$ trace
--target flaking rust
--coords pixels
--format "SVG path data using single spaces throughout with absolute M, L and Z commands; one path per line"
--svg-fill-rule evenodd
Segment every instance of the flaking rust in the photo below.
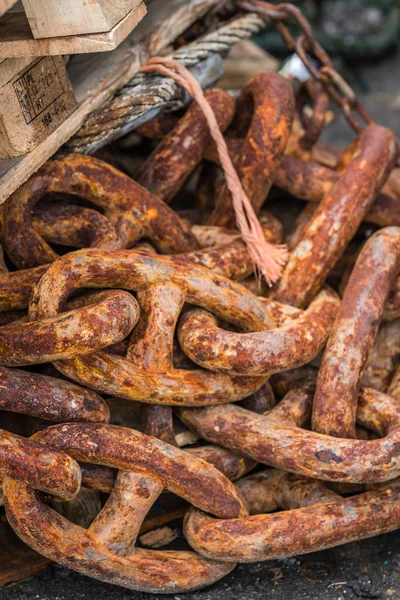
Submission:
M 259 286 L 250 255 L 235 225 L 231 199 L 203 113 L 194 102 L 183 115 L 164 113 L 139 128 L 132 138 L 139 154 L 127 168 L 129 137 L 101 155 L 131 173 L 133 162 L 139 165 L 135 181 L 99 158 L 76 155 L 48 162 L 1 208 L 0 299 L 0 476 L 7 518 L 21 539 L 51 560 L 98 579 L 144 592 L 179 593 L 209 585 L 230 572 L 236 563 L 274 559 L 312 552 L 400 528 L 400 372 L 399 363 L 400 260 L 400 189 L 395 164 L 398 148 L 394 133 L 373 123 L 337 73 L 296 6 L 240 0 L 240 6 L 273 20 L 287 44 L 303 60 L 313 77 L 294 93 L 289 81 L 275 72 L 256 75 L 236 97 L 216 88 L 206 92 L 245 190 L 259 218 L 266 241 L 289 244 L 290 256 L 282 278 L 271 291 Z M 139 533 L 184 515 L 184 534 L 193 551 L 156 551 L 135 546 Z M 330 96 L 338 103 L 358 135 L 343 153 L 320 144 Z M 274 216 L 263 211 L 271 187 L 307 203 L 285 240 L 289 222 L 284 198 Z M 303 34 L 296 42 L 284 22 L 290 16 L 296 20 Z M 362 221 L 384 228 L 366 238 Z M 311 50 L 323 66 L 318 72 L 305 53 Z M 167 509 L 154 520 L 155 501 Z M 260 462 L 270 468 L 248 475 Z M 98 492 L 110 495 L 101 509 Z M 368 122 L 362 131 L 355 115 Z M 381 352 L 385 334 L 392 336 Z
M 387 179 L 396 161 L 398 150 L 396 138 L 391 131 L 376 125 L 370 125 L 363 132 L 360 137 L 358 150 L 337 181 L 318 206 L 291 255 L 282 277 L 273 293 L 273 297 L 277 300 L 301 307 L 307 306 L 323 284 L 328 274 L 357 230 L 377 194 Z
M 70 361 L 57 361 L 56 367 L 71 378 L 95 389 L 125 398 L 158 404 L 175 404 L 206 405 L 228 401 L 233 398 L 240 400 L 258 389 L 265 382 L 265 377 L 238 377 L 221 374 L 211 374 L 207 371 L 198 369 L 173 369 L 173 335 L 176 323 L 185 301 L 204 307 L 233 324 L 249 329 L 266 329 L 274 325 L 267 306 L 240 285 L 193 263 L 190 254 L 167 257 L 148 255 L 130 250 L 108 251 L 87 250 L 73 253 L 59 259 L 50 266 L 36 289 L 30 306 L 31 318 L 42 319 L 45 313 L 57 315 L 62 301 L 54 287 L 55 280 L 64 300 L 75 289 L 89 286 L 120 287 L 137 291 L 139 304 L 143 301 L 143 313 L 126 358 L 105 353 L 92 353 L 82 360 L 76 358 Z M 219 267 L 223 269 L 226 263 L 221 259 Z M 43 290 L 52 288 L 50 296 Z M 161 362 L 164 366 L 160 372 L 158 366 Z M 158 339 L 158 345 L 154 346 L 154 339 Z M 227 250 L 223 247 L 222 258 Z M 243 252 L 240 244 L 237 251 Z M 77 276 L 70 276 L 74 270 Z M 229 262 L 225 268 L 231 268 Z
M 294 547 L 296 555 L 309 553 L 394 530 L 400 526 L 400 481 L 396 480 L 382 489 L 366 492 L 344 499 L 317 481 L 271 469 L 248 476 L 238 482 L 237 487 L 245 499 L 251 516 L 237 519 L 218 520 L 196 509 L 191 509 L 185 519 L 185 534 L 192 547 L 207 558 L 224 561 L 249 562 L 285 558 L 292 555 Z M 278 510 L 282 511 L 272 514 L 262 514 Z
M 50 192 L 56 193 L 73 194 L 84 198 L 101 209 L 114 226 L 116 234 L 112 244 L 121 247 L 130 247 L 142 238 L 151 239 L 160 252 L 169 253 L 182 252 L 197 248 L 196 239 L 189 229 L 170 208 L 158 198 L 134 181 L 103 161 L 87 156 L 76 155 L 46 163 L 31 179 L 12 195 L 2 210 L 2 240 L 5 248 L 10 257 L 19 268 L 29 267 L 52 262 L 57 256 L 33 226 L 31 211 L 38 201 Z M 109 248 L 109 240 L 100 238 L 100 246 Z
M 99 579 L 143 591 L 156 592 L 160 590 L 174 592 L 195 589 L 214 582 L 232 570 L 234 563 L 225 564 L 208 560 L 192 552 L 166 552 L 138 549 L 134 546 L 142 521 L 165 486 L 196 506 L 221 517 L 241 517 L 248 512 L 238 492 L 225 476 L 203 460 L 146 435 L 124 428 L 108 425 L 70 424 L 51 427 L 34 437 L 59 452 L 65 451 L 85 462 L 104 464 L 122 469 L 113 488 L 109 501 L 88 530 L 73 524 L 44 504 L 29 486 L 7 477 L 3 483 L 5 502 L 8 518 L 20 537 L 46 556 L 78 571 Z M 61 526 L 64 536 L 58 535 Z
M 87 305 L 68 311 L 56 316 L 39 320 L 33 319 L 23 322 L 16 322 L 0 327 L 0 364 L 6 366 L 20 366 L 32 364 L 37 364 L 88 353 L 119 341 L 126 337 L 137 321 L 139 310 L 136 300 L 127 292 L 120 290 L 109 290 L 97 294 L 91 297 Z
M 236 231 L 223 228 L 200 225 L 195 225 L 190 228 L 201 249 L 192 251 L 188 256 L 184 253 L 183 260 L 194 262 L 230 279 L 241 281 L 253 273 L 253 265 L 244 243 Z M 81 207 L 55 205 L 41 210 L 39 214 L 34 212 L 33 224 L 45 237 L 49 241 L 57 240 L 68 246 L 81 246 L 76 242 L 87 232 L 85 214 L 86 210 Z M 35 285 L 47 270 L 48 264 L 10 272 L 4 271 L 0 272 L 0 315 L 4 317 L 6 312 L 28 307 Z M 282 240 L 282 227 L 279 221 L 267 213 L 262 213 L 261 218 L 265 239 L 279 244 Z M 90 215 L 91 234 L 96 230 L 96 237 L 104 232 L 104 216 L 96 212 L 96 220 Z M 76 214 L 76 209 L 79 209 L 79 218 L 70 219 L 71 213 Z M 143 251 L 143 243 L 135 246 L 137 250 Z M 113 226 L 106 218 L 108 232 L 108 225 Z
M 184 315 L 181 320 L 179 330 L 179 340 L 186 354 L 196 363 L 212 371 L 219 371 L 235 375 L 267 375 L 301 366 L 311 361 L 319 352 L 325 343 L 333 323 L 339 303 L 338 298 L 329 290 L 323 290 L 304 312 L 296 319 L 278 328 L 266 332 L 244 333 L 236 333 L 219 328 L 215 318 L 207 312 L 194 309 Z
M 266 73 L 255 76 L 243 90 L 237 102 L 236 112 L 237 118 L 232 127 L 232 136 L 244 139 L 235 165 L 244 190 L 258 213 L 263 205 L 272 184 L 274 172 L 280 163 L 288 141 L 294 114 L 294 97 L 289 81 L 275 73 Z M 215 201 L 216 206 L 210 218 L 210 223 L 231 227 L 235 220 L 230 194 L 224 185 Z M 250 124 L 247 117 L 251 118 Z
M 363 371 L 383 314 L 385 304 L 400 268 L 400 228 L 393 227 L 380 230 L 367 241 L 360 254 L 347 284 L 337 317 L 321 362 L 313 408 L 313 430 L 333 436 L 355 438 L 356 434 L 355 427 L 358 397 Z
M 139 183 L 166 202 L 170 202 L 182 187 L 189 176 L 198 165 L 203 157 L 205 149 L 210 142 L 211 138 L 204 115 L 197 104 L 193 104 L 175 126 L 172 131 L 168 133 L 140 168 L 136 176 Z M 233 117 L 235 106 L 234 101 L 228 93 L 218 89 L 205 91 L 205 95 L 216 117 L 220 129 L 224 131 L 230 123 Z M 143 131 L 153 137 L 163 132 L 154 129 L 149 132 L 149 127 Z
M 178 414 L 185 423 L 202 437 L 213 443 L 218 444 L 259 462 L 302 475 L 328 481 L 358 483 L 388 481 L 400 477 L 400 458 L 398 450 L 400 438 L 399 411 L 396 399 L 370 388 L 361 389 L 357 409 L 357 422 L 381 436 L 377 439 L 354 439 L 336 438 L 302 428 L 310 417 L 315 385 L 307 379 L 296 382 L 277 406 L 262 416 L 232 404 L 203 408 L 179 408 Z

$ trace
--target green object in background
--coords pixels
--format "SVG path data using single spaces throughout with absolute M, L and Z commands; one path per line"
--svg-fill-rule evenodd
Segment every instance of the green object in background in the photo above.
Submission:
M 321 9 L 317 29 L 317 37 L 322 46 L 331 54 L 337 53 L 347 57 L 374 57 L 399 44 L 400 18 L 400 11 L 395 0 L 324 0 L 321 5 Z

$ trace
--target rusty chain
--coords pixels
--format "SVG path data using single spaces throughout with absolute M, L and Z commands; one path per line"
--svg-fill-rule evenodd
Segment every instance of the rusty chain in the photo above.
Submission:
M 108 501 L 88 530 L 73 524 L 42 502 L 30 486 L 35 481 L 27 475 L 20 483 L 16 478 L 6 477 L 3 483 L 3 489 L 8 518 L 20 537 L 42 553 L 80 572 L 134 589 L 155 592 L 161 590 L 175 592 L 196 589 L 217 580 L 232 570 L 234 564 L 225 565 L 204 559 L 193 552 L 166 552 L 135 548 L 135 541 L 142 522 L 147 512 L 165 487 L 197 506 L 220 517 L 238 517 L 247 514 L 247 509 L 233 485 L 217 470 L 203 460 L 134 430 L 114 426 L 81 423 L 55 426 L 36 434 L 34 438 L 55 450 L 47 450 L 68 459 L 81 472 L 71 455 L 84 462 L 103 464 L 121 469 Z M 64 493 L 63 498 L 71 498 L 70 494 Z M 65 469 L 59 469 L 60 474 L 65 475 Z M 60 526 L 64 534 L 59 537 Z
M 288 44 L 311 70 L 315 80 L 294 92 L 286 79 L 275 73 L 256 75 L 235 99 L 220 89 L 206 91 L 246 190 L 258 213 L 266 240 L 281 244 L 290 226 L 290 257 L 281 280 L 271 291 L 258 289 L 247 248 L 232 225 L 232 215 L 218 159 L 199 107 L 193 105 L 182 115 L 160 115 L 139 128 L 138 170 L 131 165 L 135 149 L 130 147 L 122 174 L 123 146 L 114 148 L 107 161 L 76 154 L 47 163 L 1 209 L 0 237 L 6 253 L 0 259 L 0 482 L 8 521 L 26 543 L 52 560 L 98 579 L 141 591 L 178 593 L 210 585 L 231 571 L 236 563 L 285 557 L 319 550 L 400 528 L 400 436 L 398 399 L 400 395 L 400 193 L 395 165 L 398 149 L 394 133 L 371 122 L 313 37 L 310 27 L 294 6 L 242 0 L 237 5 L 273 21 Z M 165 489 L 180 497 L 162 522 L 184 515 L 184 536 L 193 550 L 172 552 L 138 547 L 137 539 Z M 325 120 L 328 95 L 337 102 L 358 134 L 343 154 L 318 142 Z M 285 197 L 289 193 L 300 210 L 297 220 L 287 218 Z M 303 35 L 295 41 L 286 26 L 289 19 L 298 21 Z M 77 510 L 86 525 L 66 518 Z M 364 223 L 372 224 L 379 230 L 366 236 Z M 94 494 L 95 504 L 89 508 L 84 494 Z M 269 194 L 271 187 L 280 204 L 277 210 Z M 322 68 L 315 67 L 307 53 L 321 61 Z M 96 493 L 109 495 L 103 507 Z M 250 472 L 260 463 L 272 468 Z M 266 199 L 275 216 L 264 211 Z M 355 114 L 367 121 L 362 128 Z
M 317 40 L 309 22 L 298 7 L 293 4 L 287 3 L 274 4 L 260 0 L 237 0 L 237 6 L 241 9 L 256 13 L 263 17 L 273 21 L 276 29 L 282 37 L 290 51 L 296 53 L 300 58 L 304 65 L 315 81 L 320 82 L 329 95 L 339 107 L 345 118 L 356 134 L 360 134 L 364 126 L 375 122 L 360 102 L 354 91 L 338 72 L 334 69 L 331 59 Z M 286 23 L 288 21 L 296 24 L 302 34 L 297 39 L 293 37 Z M 313 61 L 312 57 L 318 60 L 318 65 Z

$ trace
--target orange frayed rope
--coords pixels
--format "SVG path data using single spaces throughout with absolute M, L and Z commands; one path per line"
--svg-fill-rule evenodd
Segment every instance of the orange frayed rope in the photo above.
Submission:
M 284 266 L 288 259 L 287 245 L 275 245 L 266 241 L 261 225 L 254 211 L 253 207 L 242 186 L 240 180 L 231 160 L 226 143 L 219 127 L 214 113 L 209 103 L 205 97 L 202 88 L 192 74 L 182 65 L 177 61 L 160 57 L 153 57 L 141 70 L 145 72 L 155 71 L 174 80 L 187 90 L 197 103 L 203 112 L 207 121 L 211 135 L 216 145 L 221 165 L 225 175 L 227 186 L 232 195 L 232 201 L 235 212 L 237 226 L 246 245 L 255 267 L 256 275 L 263 275 L 269 287 L 280 278 Z

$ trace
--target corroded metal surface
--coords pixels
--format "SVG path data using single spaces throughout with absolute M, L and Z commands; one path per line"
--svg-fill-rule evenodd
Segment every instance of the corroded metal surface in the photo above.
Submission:
M 247 333 L 235 333 L 218 328 L 215 317 L 204 311 L 194 310 L 185 313 L 181 320 L 179 330 L 179 341 L 186 354 L 196 363 L 213 371 L 220 371 L 237 375 L 270 375 L 275 372 L 292 369 L 308 363 L 319 353 L 327 339 L 339 305 L 338 297 L 328 289 L 322 291 L 303 313 L 289 324 L 267 332 Z
M 139 310 L 136 300 L 128 293 L 121 290 L 112 290 L 99 293 L 91 297 L 89 304 L 48 318 L 33 319 L 29 322 L 18 322 L 0 327 L 0 364 L 7 366 L 18 366 L 42 363 L 92 352 L 121 340 L 130 332 L 137 321 Z
M 400 267 L 400 228 L 393 227 L 378 231 L 367 241 L 358 258 L 346 287 L 340 308 L 323 356 L 319 372 L 313 407 L 313 430 L 333 436 L 355 438 L 355 424 L 359 390 L 363 371 L 383 314 L 384 306 Z
M 6 273 L 0 273 L 0 311 L 7 311 L 27 308 L 29 304 L 34 286 L 46 271 L 48 266 L 45 265 L 37 267 Z
M 109 418 L 109 410 L 105 401 L 94 392 L 64 380 L 36 373 L 14 369 L 8 369 L 0 366 L 0 409 L 28 415 L 55 422 L 82 421 L 90 421 L 107 422 Z
M 9 476 L 16 480 L 32 485 L 35 489 L 40 490 L 67 500 L 73 498 L 79 491 L 81 476 L 79 465 L 69 456 L 65 453 L 49 449 L 43 444 L 22 437 L 4 430 L 0 430 L 0 473 L 2 477 Z
M 259 212 L 268 194 L 274 173 L 282 158 L 289 136 L 293 118 L 294 108 L 294 100 L 292 90 L 289 82 L 279 75 L 274 73 L 266 73 L 255 76 L 243 90 L 238 100 L 236 109 L 237 119 L 233 124 L 234 134 L 239 137 L 245 137 L 236 165 L 237 171 L 244 189 L 257 212 Z M 232 227 L 235 221 L 229 190 L 224 186 L 216 200 L 216 206 L 209 223 Z
M 288 192 L 296 197 L 313 203 L 322 201 L 324 197 L 338 181 L 340 177 L 340 173 L 317 162 L 306 160 L 290 155 L 285 155 L 280 166 L 275 172 L 274 185 Z M 364 216 L 364 221 L 381 226 L 400 225 L 400 206 L 399 193 L 391 190 L 388 180 L 374 201 L 371 207 Z
M 288 244 L 291 255 L 282 279 L 271 292 L 254 277 L 252 260 L 235 226 L 230 198 L 202 111 L 193 103 L 183 115 L 160 115 L 101 155 L 130 174 L 138 167 L 137 182 L 100 159 L 76 155 L 47 163 L 1 210 L 0 295 L 0 478 L 7 517 L 20 538 L 48 558 L 93 577 L 140 591 L 178 593 L 208 585 L 231 571 L 236 563 L 281 558 L 339 545 L 400 527 L 400 385 L 399 348 L 400 284 L 399 271 L 400 229 L 390 227 L 374 233 L 362 221 L 381 227 L 398 223 L 400 200 L 398 173 L 393 169 L 399 148 L 393 133 L 372 123 L 346 85 L 336 74 L 298 9 L 286 4 L 275 6 L 255 0 L 241 0 L 240 5 L 263 14 L 239 20 L 242 24 L 272 19 L 288 44 L 310 68 L 313 78 L 296 90 L 286 78 L 272 72 L 255 76 L 238 96 L 216 89 L 206 91 L 245 189 L 258 214 L 266 241 Z M 329 95 L 339 102 L 358 135 L 343 154 L 318 142 L 326 120 Z M 148 550 L 136 547 L 138 534 L 185 515 L 183 532 L 193 551 Z M 292 15 L 304 34 L 295 42 L 284 22 Z M 321 74 L 306 56 L 307 43 L 323 64 Z M 271 208 L 274 216 L 260 210 L 273 184 Z M 370 124 L 361 132 L 354 111 Z M 260 462 L 274 468 L 249 474 Z M 99 492 L 109 495 L 104 505 Z M 8 368 L 29 365 L 26 370 Z
M 397 366 L 400 362 L 400 319 L 394 321 L 383 323 L 379 329 L 369 354 L 368 359 L 362 379 L 362 386 L 372 387 L 381 391 L 387 391 L 390 383 L 394 375 Z M 389 392 L 390 396 L 393 393 Z
M 297 245 L 293 250 L 282 277 L 273 292 L 273 298 L 300 307 L 306 306 L 323 284 L 329 272 L 339 258 L 347 244 L 354 235 L 377 194 L 394 166 L 398 151 L 396 139 L 392 132 L 376 125 L 369 125 L 360 136 L 359 150 L 341 175 L 338 181 L 327 194 L 319 205 L 305 229 Z
M 400 316 L 400 279 L 399 276 L 396 280 L 386 306 L 384 315 L 384 319 L 390 321 L 396 319 Z
M 357 420 L 359 424 L 372 430 L 382 437 L 370 440 L 359 439 L 353 440 L 333 437 L 302 429 L 311 413 L 314 388 L 312 381 L 301 381 L 294 384 L 285 397 L 275 408 L 263 415 L 258 415 L 235 405 L 229 405 L 190 409 L 181 407 L 178 412 L 182 420 L 207 440 L 240 453 L 259 462 L 295 473 L 328 481 L 361 483 L 366 482 L 388 481 L 400 476 L 400 458 L 397 450 L 400 438 L 399 409 L 397 402 L 389 396 L 370 388 L 361 389 L 357 410 Z
M 182 257 L 212 270 L 217 273 L 234 280 L 241 280 L 253 273 L 253 266 L 245 245 L 236 231 L 228 230 L 223 228 L 197 225 L 191 228 L 198 243 L 202 248 Z M 35 285 L 47 270 L 48 265 L 41 266 L 17 271 L 0 273 L 0 310 L 3 311 L 0 316 L 6 315 L 5 311 L 27 308 Z M 282 226 L 277 219 L 266 213 L 262 213 L 260 219 L 266 240 L 271 242 L 280 243 L 282 239 Z M 60 226 L 60 221 L 47 218 L 51 214 L 47 212 L 46 230 L 48 241 L 55 238 Z M 80 232 L 78 228 L 65 231 L 63 240 L 69 245 L 74 245 L 73 241 Z M 135 246 L 137 250 L 144 251 L 144 242 Z M 58 208 L 54 212 L 58 212 Z
M 132 347 L 126 358 L 105 353 L 93 353 L 84 358 L 75 358 L 69 361 L 57 361 L 56 367 L 69 377 L 94 389 L 118 396 L 155 404 L 186 404 L 194 406 L 225 402 L 246 397 L 261 386 L 266 377 L 238 377 L 221 374 L 212 374 L 203 370 L 172 369 L 172 335 L 184 301 L 209 309 L 219 317 L 242 328 L 262 330 L 274 325 L 267 306 L 243 287 L 192 262 L 189 255 L 172 257 L 156 257 L 128 250 L 108 251 L 87 250 L 69 254 L 53 263 L 42 278 L 35 292 L 30 308 L 31 319 L 41 319 L 50 314 L 56 315 L 64 301 L 73 290 L 83 287 L 96 286 L 122 287 L 139 292 L 138 299 L 151 307 L 151 315 L 143 316 L 139 329 L 135 330 Z M 157 373 L 159 360 L 170 366 Z M 158 344 L 154 347 L 153 339 L 158 339 Z M 166 293 L 169 300 L 169 307 L 165 301 Z
M 119 247 L 130 247 L 143 237 L 151 239 L 160 252 L 183 252 L 197 247 L 197 242 L 190 230 L 168 206 L 137 183 L 109 165 L 95 158 L 77 155 L 46 163 L 32 178 L 10 197 L 6 206 L 2 204 L 1 231 L 1 238 L 7 252 L 15 264 L 21 268 L 33 266 L 50 262 L 58 257 L 33 226 L 31 210 L 45 194 L 52 192 L 74 194 L 84 198 L 100 208 L 115 227 Z
M 175 127 L 157 146 L 151 155 L 143 164 L 136 175 L 137 182 L 168 203 L 181 188 L 189 176 L 201 161 L 205 148 L 209 144 L 211 137 L 204 114 L 197 104 L 193 104 L 179 121 Z M 207 90 L 204 94 L 215 114 L 219 126 L 223 132 L 230 123 L 233 117 L 235 106 L 234 101 L 226 91 L 216 90 Z
M 34 208 L 32 222 L 33 227 L 47 242 L 75 248 L 88 247 L 117 248 L 121 247 L 122 243 L 118 236 L 114 227 L 109 219 L 97 211 L 75 205 L 69 205 L 44 203 Z M 52 258 L 49 254 L 49 263 Z
M 218 520 L 196 509 L 191 509 L 185 519 L 185 534 L 192 547 L 206 557 L 218 560 L 248 562 L 284 558 L 292 555 L 294 547 L 297 555 L 313 552 L 396 529 L 400 527 L 400 480 L 396 479 L 382 489 L 363 493 L 344 499 L 317 481 L 271 469 L 248 476 L 237 483 L 238 490 L 243 494 L 251 516 L 238 519 Z M 278 510 L 282 511 L 272 514 L 262 514 Z
M 204 559 L 191 552 L 166 552 L 135 549 L 134 545 L 142 520 L 165 486 L 200 508 L 220 517 L 237 517 L 247 515 L 247 509 L 233 485 L 221 473 L 201 459 L 133 430 L 112 426 L 93 426 L 89 424 L 68 424 L 50 428 L 34 436 L 53 448 L 62 449 L 80 460 L 113 466 L 122 469 L 135 469 L 120 472 L 108 502 L 87 531 L 73 524 L 41 502 L 30 487 L 10 478 L 4 480 L 3 487 L 8 518 L 22 539 L 50 558 L 94 577 L 143 591 L 182 591 L 203 586 L 217 580 L 233 568 L 233 564 L 225 565 Z M 57 533 L 61 527 L 64 533 L 61 538 Z

